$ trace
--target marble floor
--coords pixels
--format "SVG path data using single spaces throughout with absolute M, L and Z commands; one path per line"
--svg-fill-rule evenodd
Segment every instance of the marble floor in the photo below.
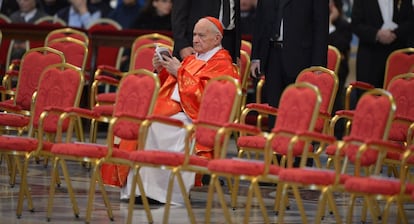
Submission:
M 16 186 L 10 188 L 8 172 L 4 160 L 0 165 L 0 223 L 35 224 L 43 223 L 84 223 L 87 196 L 86 197 L 90 172 L 87 168 L 78 163 L 69 163 L 72 178 L 77 198 L 80 211 L 80 217 L 76 219 L 73 214 L 71 205 L 64 183 L 57 191 L 55 197 L 52 219 L 48 222 L 46 219 L 46 211 L 50 178 L 50 166 L 46 167 L 42 164 L 38 164 L 34 162 L 30 164 L 30 170 L 28 174 L 28 181 L 33 198 L 35 211 L 29 212 L 25 202 L 23 213 L 19 220 L 15 214 L 20 180 L 17 178 Z M 108 219 L 102 198 L 98 189 L 95 199 L 91 222 L 100 224 L 111 223 L 126 223 L 128 204 L 119 200 L 119 188 L 107 187 L 108 192 L 114 214 L 114 222 Z M 195 187 L 191 189 L 191 202 L 198 223 L 204 223 L 207 192 L 207 186 Z M 319 193 L 315 191 L 303 190 L 301 193 L 309 220 L 312 223 L 316 212 Z M 244 201 L 246 193 L 246 184 L 242 182 L 242 187 L 239 193 L 238 208 L 230 211 L 234 223 L 242 223 L 244 214 Z M 185 207 L 181 206 L 172 206 L 170 213 L 169 223 L 181 224 L 190 222 Z M 262 186 L 262 191 L 269 213 L 270 223 L 277 223 L 277 216 L 271 212 L 273 207 L 275 187 Z M 211 223 L 225 223 L 224 215 L 216 197 L 211 215 Z M 286 212 L 285 223 L 302 223 L 294 202 L 291 196 L 291 209 Z M 347 209 L 348 195 L 341 193 L 335 195 L 338 208 L 344 219 Z M 148 223 L 144 210 L 141 205 L 136 205 L 134 210 L 133 223 Z M 164 209 L 163 205 L 152 205 L 151 210 L 154 219 L 154 223 L 161 223 Z M 264 223 L 259 207 L 255 204 L 250 215 L 250 219 L 249 223 Z M 410 223 L 414 223 L 414 204 L 407 204 L 406 208 Z M 361 201 L 358 201 L 355 211 L 354 223 L 360 223 Z M 336 223 L 333 215 L 327 215 L 322 223 Z M 390 223 L 396 223 L 396 210 L 392 207 Z M 224 185 L 227 197 L 229 196 Z M 372 223 L 369 219 L 367 223 Z

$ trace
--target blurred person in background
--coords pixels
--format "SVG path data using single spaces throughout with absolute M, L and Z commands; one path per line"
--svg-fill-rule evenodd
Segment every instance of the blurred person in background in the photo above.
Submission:
M 172 0 L 149 0 L 139 13 L 138 17 L 134 23 L 133 28 L 137 29 L 160 30 L 166 30 L 171 31 L 171 15 L 173 4 Z
M 257 0 L 240 0 L 240 26 L 241 34 L 244 35 L 252 35 L 254 27 L 256 11 L 256 8 Z
M 340 51 L 341 55 L 341 60 L 339 65 L 338 74 L 337 74 L 339 83 L 338 86 L 338 90 L 335 101 L 333 109 L 333 113 L 338 110 L 344 109 L 345 88 L 344 85 L 349 73 L 349 66 L 348 62 L 349 60 L 350 48 L 352 37 L 352 32 L 350 23 L 346 19 L 342 11 L 343 7 L 342 0 L 330 0 L 329 3 L 330 16 L 329 17 L 329 31 L 328 44 L 336 47 Z M 344 129 L 344 123 L 341 119 L 335 127 L 335 137 L 340 138 Z
M 69 27 L 86 28 L 88 27 L 90 23 L 97 19 L 101 18 L 102 13 L 99 9 L 95 7 L 88 4 L 87 0 L 69 0 L 70 4 L 70 6 L 68 6 L 58 11 L 55 16 L 56 16 L 66 22 L 66 23 Z

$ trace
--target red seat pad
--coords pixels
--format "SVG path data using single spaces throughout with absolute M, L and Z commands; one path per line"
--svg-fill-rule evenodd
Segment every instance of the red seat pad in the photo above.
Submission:
M 252 148 L 263 149 L 265 145 L 266 140 L 264 137 L 258 136 L 242 136 L 237 139 L 237 146 L 240 147 L 245 147 Z
M 179 152 L 175 152 L 159 150 L 140 150 L 136 151 L 130 153 L 129 159 L 135 162 L 146 163 L 152 164 L 159 165 L 178 166 L 184 164 L 185 154 Z M 207 167 L 208 159 L 196 156 L 190 156 L 189 163 L 190 165 L 194 165 Z
M 103 102 L 114 103 L 116 99 L 116 93 L 102 93 L 97 95 L 97 101 L 99 102 Z
M 0 124 L 2 124 L 4 126 L 20 127 L 24 127 L 28 125 L 30 121 L 30 117 L 26 116 L 13 114 L 7 113 L 1 113 L 0 116 Z
M 0 137 L 0 149 L 6 150 L 25 151 L 29 152 L 32 151 L 36 150 L 38 146 L 38 140 L 35 138 L 31 138 L 15 136 L 3 135 L 1 136 Z M 49 142 L 44 141 L 43 144 L 43 150 L 48 151 L 50 151 L 53 144 Z
M 213 172 L 220 172 L 233 174 L 238 175 L 244 175 L 255 176 L 260 175 L 264 173 L 264 163 L 256 161 L 246 160 L 234 158 L 235 159 L 215 159 L 210 161 L 208 165 L 208 169 Z M 281 168 L 275 165 L 271 165 L 270 168 L 269 173 L 277 176 Z
M 108 149 L 105 145 L 94 144 L 84 143 L 57 143 L 59 144 L 54 144 L 51 150 L 51 152 L 56 154 L 63 155 L 82 157 L 99 158 L 105 157 L 107 155 Z M 129 152 L 115 148 L 113 148 L 112 158 L 113 157 L 117 158 L 128 159 L 129 157 Z
M 352 177 L 347 179 L 345 183 L 345 187 L 346 191 L 353 192 L 358 192 L 371 194 L 394 195 L 400 193 L 401 183 L 398 179 L 394 179 L 385 177 L 374 177 Z M 406 194 L 411 194 L 414 189 L 414 184 L 406 184 Z
M 313 168 L 288 168 L 280 171 L 279 176 L 281 181 L 291 182 L 295 182 L 303 184 L 329 185 L 334 184 L 336 175 L 334 171 L 317 169 Z M 350 176 L 342 173 L 339 180 L 340 184 L 343 184 Z
M 93 109 L 93 111 L 97 112 L 102 115 L 105 116 L 112 116 L 114 110 L 114 106 L 112 105 L 101 105 L 99 106 L 95 106 Z

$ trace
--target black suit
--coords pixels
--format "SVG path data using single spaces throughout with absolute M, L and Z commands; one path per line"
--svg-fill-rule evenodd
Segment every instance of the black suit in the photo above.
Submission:
M 192 46 L 193 30 L 195 23 L 201 18 L 207 16 L 212 16 L 219 19 L 220 5 L 221 7 L 221 0 L 177 0 L 173 1 L 172 18 L 172 30 L 175 44 L 174 45 L 174 56 L 179 58 L 179 51 L 184 48 Z M 222 43 L 224 48 L 228 50 L 232 56 L 234 62 L 236 62 L 236 58 L 240 56 L 241 35 L 239 23 L 240 19 L 240 0 L 234 0 L 235 6 L 234 5 L 235 15 L 235 28 L 231 31 L 225 31 Z
M 253 34 L 252 59 L 256 59 L 260 60 L 260 66 L 266 77 L 265 92 L 268 103 L 273 106 L 277 106 L 282 92 L 288 85 L 294 82 L 299 72 L 305 68 L 315 65 L 322 66 L 326 66 L 327 60 L 327 45 L 329 29 L 329 15 L 328 0 L 258 0 L 255 30 Z M 277 45 L 272 41 L 277 40 L 279 31 L 277 23 L 278 16 L 280 13 L 283 18 L 283 46 Z M 269 125 L 273 126 L 273 120 L 269 120 Z M 279 14 L 279 1 L 281 5 Z
M 394 31 L 397 37 L 397 38 L 393 43 L 386 45 L 382 44 L 376 40 L 376 35 L 383 23 L 382 15 L 377 0 L 355 0 L 353 4 L 351 25 L 353 31 L 359 39 L 359 44 L 357 53 L 356 70 L 356 76 L 357 80 L 367 82 L 374 85 L 375 87 L 382 88 L 383 84 L 385 68 L 385 63 L 388 56 L 392 51 L 401 48 L 407 47 L 407 43 L 414 30 L 414 13 L 411 0 L 401 0 L 401 4 L 399 9 L 397 9 L 397 4 L 394 4 L 393 21 L 399 26 Z

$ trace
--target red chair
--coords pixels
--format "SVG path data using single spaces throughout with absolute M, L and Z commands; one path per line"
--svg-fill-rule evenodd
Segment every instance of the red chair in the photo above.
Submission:
M 142 69 L 128 72 L 121 81 L 117 94 L 117 99 L 114 106 L 114 112 L 109 124 L 106 143 L 102 144 L 94 144 L 82 142 L 73 142 L 70 134 L 63 139 L 61 133 L 57 133 L 58 142 L 51 147 L 51 151 L 55 157 L 53 164 L 52 177 L 57 176 L 58 168 L 58 164 L 61 167 L 72 203 L 74 214 L 78 217 L 79 211 L 73 190 L 69 173 L 65 161 L 72 161 L 89 162 L 92 167 L 92 173 L 89 190 L 85 220 L 86 224 L 90 222 L 95 194 L 95 187 L 97 183 L 101 190 L 104 201 L 107 209 L 108 217 L 113 220 L 112 209 L 102 181 L 101 172 L 101 167 L 103 164 L 132 165 L 128 159 L 130 153 L 114 147 L 114 136 L 129 140 L 137 140 L 140 124 L 152 113 L 153 109 L 160 85 L 157 76 L 146 70 Z M 65 113 L 61 115 L 61 121 L 69 118 L 76 122 L 80 117 L 95 120 L 102 120 L 106 118 L 91 110 L 75 108 L 67 108 Z M 53 202 L 55 191 L 56 178 L 50 178 L 52 179 L 48 203 L 47 218 L 49 221 L 52 214 Z M 144 205 L 149 222 L 152 222 L 152 217 L 147 203 Z
M 94 64 L 98 69 L 100 65 L 109 66 L 119 69 L 121 60 L 122 52 L 123 52 L 122 48 L 110 47 L 106 46 L 102 46 L 95 50 L 94 54 L 96 55 L 96 58 L 91 58 L 92 56 L 93 49 L 89 49 L 89 53 L 87 66 L 91 66 L 91 61 L 92 59 Z M 122 28 L 120 24 L 113 20 L 108 18 L 101 18 L 93 21 L 87 28 L 88 32 L 91 32 L 99 30 L 111 31 L 115 31 L 122 30 Z M 95 72 L 94 70 L 89 72 Z M 94 73 L 98 76 L 99 74 Z M 91 44 L 88 46 L 92 46 Z
M 414 63 L 414 48 L 405 48 L 403 49 L 399 49 L 392 52 L 388 57 L 386 63 L 386 67 L 384 73 L 384 78 L 383 89 L 387 89 L 390 82 L 394 77 L 398 75 L 407 73 L 412 71 Z M 351 95 L 355 89 L 366 90 L 375 88 L 371 84 L 363 82 L 357 80 L 357 81 L 350 83 L 346 90 L 345 102 L 344 109 L 347 110 L 351 109 Z
M 322 103 L 320 107 L 320 111 L 318 117 L 318 119 L 315 125 L 315 131 L 327 134 L 329 127 L 329 122 L 334 102 L 338 88 L 338 79 L 335 73 L 332 71 L 323 67 L 315 66 L 307 69 L 302 70 L 298 76 L 295 82 L 300 83 L 302 82 L 309 83 L 316 86 L 319 90 L 321 94 L 322 98 Z M 243 145 L 237 144 L 239 149 L 239 157 L 243 157 L 244 152 L 250 152 L 263 153 L 264 143 L 263 141 L 262 144 L 251 147 L 248 145 Z M 323 152 L 324 145 L 322 145 L 308 156 L 313 157 L 317 167 L 321 167 L 321 163 L 319 159 L 319 155 Z M 242 114 L 241 119 L 241 123 L 245 123 L 251 122 L 245 118 L 253 111 L 256 111 L 255 106 L 251 109 L 246 109 Z M 263 120 L 266 119 L 268 114 L 263 113 L 259 110 L 257 118 L 257 124 L 263 125 Z M 241 133 L 239 140 L 242 142 L 244 138 L 251 138 Z M 249 108 L 249 105 L 246 107 Z
M 6 88 L 2 90 L 2 94 L 14 96 L 13 98 L 5 101 L 0 102 L 0 110 L 4 111 L 0 115 L 0 125 L 2 130 L 17 130 L 20 136 L 25 131 L 29 130 L 28 127 L 30 119 L 32 99 L 33 94 L 37 89 L 40 77 L 43 71 L 47 66 L 58 63 L 64 63 L 65 59 L 63 53 L 54 49 L 46 47 L 37 48 L 31 49 L 25 53 L 19 66 L 17 85 L 17 87 L 14 91 L 11 87 Z M 10 80 L 6 74 L 5 80 Z
M 278 172 L 286 165 L 291 168 L 293 161 L 293 157 L 300 156 L 303 151 L 308 152 L 311 148 L 310 144 L 317 134 L 312 134 L 317 120 L 321 103 L 321 97 L 317 88 L 309 83 L 296 83 L 287 87 L 284 91 L 281 98 L 278 109 L 272 108 L 265 105 L 251 105 L 246 108 L 253 108 L 262 112 L 275 112 L 277 109 L 277 117 L 274 129 L 269 134 L 263 133 L 242 137 L 237 140 L 237 145 L 245 147 L 262 146 L 263 159 L 257 160 L 234 158 L 228 158 L 224 149 L 221 153 L 220 159 L 216 159 L 209 162 L 208 166 L 208 170 L 212 173 L 209 188 L 206 214 L 206 223 L 210 223 L 211 206 L 214 194 L 214 189 L 216 189 L 227 223 L 231 223 L 231 219 L 227 207 L 222 189 L 218 180 L 218 176 L 234 179 L 234 186 L 232 192 L 231 206 L 235 209 L 237 196 L 234 189 L 238 189 L 239 180 L 246 180 L 250 182 L 248 197 L 246 202 L 244 223 L 248 223 L 248 219 L 250 215 L 250 210 L 253 194 L 255 195 L 258 201 L 265 223 L 269 223 L 266 209 L 260 191 L 258 181 L 277 181 Z M 281 167 L 276 164 L 271 164 L 275 153 L 282 156 Z M 279 202 L 281 192 L 276 192 L 276 201 Z M 244 128 L 241 132 L 247 132 Z M 305 166 L 302 161 L 301 166 Z M 306 158 L 306 154 L 302 158 Z
M 67 25 L 66 22 L 59 18 L 54 16 L 45 16 L 36 20 L 33 24 L 40 26 L 53 26 L 57 29 L 65 27 Z M 40 47 L 44 46 L 44 40 L 42 41 L 35 41 L 31 40 L 29 43 L 30 48 L 33 48 Z
M 116 95 L 114 92 L 104 93 L 100 93 L 98 90 L 100 85 L 104 83 L 110 85 L 117 87 L 119 81 L 115 78 L 107 76 L 108 69 L 104 74 L 100 74 L 95 80 L 92 85 L 90 98 L 91 106 L 92 110 L 96 111 L 100 113 L 109 117 L 112 116 L 113 104 Z M 152 60 L 155 50 L 155 44 L 145 44 L 134 51 L 131 57 L 130 67 L 129 70 L 144 69 L 151 71 L 153 71 Z M 122 77 L 124 73 L 113 69 L 112 74 L 116 74 L 118 77 Z M 96 130 L 91 134 L 93 143 L 96 139 Z M 168 48 L 172 53 L 172 47 L 166 45 L 158 44 Z M 164 80 L 160 80 L 161 84 L 162 84 Z
M 326 153 L 334 160 L 334 170 L 327 169 L 297 168 L 285 169 L 279 172 L 279 185 L 283 186 L 283 194 L 282 198 L 286 198 L 288 189 L 292 189 L 294 193 L 296 202 L 301 212 L 302 222 L 306 223 L 307 219 L 298 188 L 317 189 L 321 192 L 317 215 L 314 221 L 317 223 L 321 222 L 325 212 L 325 208 L 327 204 L 334 215 L 337 223 L 342 222 L 337 209 L 333 194 L 335 192 L 342 192 L 347 179 L 351 176 L 367 176 L 380 173 L 383 159 L 385 155 L 384 151 L 379 149 L 389 147 L 389 143 L 387 143 L 388 133 L 391 126 L 396 108 L 394 100 L 390 93 L 381 89 L 374 89 L 365 93 L 360 99 L 354 112 L 352 113 L 340 112 L 332 118 L 332 130 L 337 120 L 343 118 L 352 120 L 352 127 L 350 133 L 342 138 L 342 140 L 330 145 L 326 149 Z M 281 200 L 278 222 L 283 222 L 285 204 L 285 200 Z M 366 221 L 364 209 L 362 212 L 362 221 Z M 354 165 L 351 171 L 350 164 Z
M 193 140 L 201 144 L 215 149 L 217 154 L 222 147 L 228 143 L 229 137 L 217 138 L 220 134 L 219 129 L 234 122 L 236 119 L 237 112 L 240 108 L 241 92 L 240 85 L 237 80 L 227 76 L 222 76 L 210 80 L 203 93 L 199 113 L 197 119 L 193 121 L 193 125 L 186 125 L 182 122 L 165 116 L 153 116 L 149 118 L 148 123 L 143 124 L 140 138 L 141 142 L 145 144 L 147 130 L 152 123 L 160 123 L 171 126 L 182 128 L 186 131 L 185 144 L 185 152 L 178 152 L 168 151 L 162 148 L 152 149 L 143 149 L 143 144 L 140 149 L 130 154 L 130 159 L 134 164 L 133 168 L 134 177 L 132 182 L 130 195 L 135 195 L 136 185 L 140 186 L 140 191 L 143 201 L 147 201 L 139 172 L 140 168 L 145 167 L 150 167 L 167 170 L 171 170 L 171 176 L 168 181 L 168 187 L 165 206 L 164 210 L 163 223 L 168 223 L 169 211 L 174 181 L 178 181 L 182 196 L 188 212 L 189 219 L 191 223 L 196 223 L 189 199 L 189 191 L 184 184 L 181 172 L 187 171 L 207 173 L 207 166 L 208 160 L 194 154 L 194 145 Z M 128 213 L 128 223 L 132 222 L 132 214 L 135 197 L 130 197 Z
M 74 66 L 63 63 L 61 64 L 55 64 L 48 66 L 42 71 L 31 106 L 31 110 L 29 130 L 37 130 L 36 135 L 20 136 L 0 135 L 0 152 L 12 157 L 21 175 L 21 181 L 16 215 L 19 219 L 22 213 L 24 199 L 26 198 L 28 202 L 28 209 L 33 212 L 33 202 L 28 185 L 27 174 L 29 171 L 29 163 L 32 158 L 42 156 L 51 157 L 50 150 L 57 132 L 58 115 L 53 111 L 59 111 L 67 107 L 78 107 L 84 84 L 83 76 L 80 70 Z M 68 121 L 61 122 L 60 131 L 65 133 L 68 129 Z M 48 60 L 52 58 L 45 58 L 37 62 Z M 37 57 L 38 60 L 42 57 Z
M 328 51 L 327 56 L 328 54 L 327 63 L 327 68 L 335 72 L 335 74 L 338 74 L 339 70 L 340 63 L 341 61 L 341 57 L 342 57 L 340 52 L 336 47 L 332 45 L 328 45 Z
M 11 40 L 2 38 L 2 40 L 0 50 L 0 74 L 2 74 L 3 75 L 7 69 L 10 63 L 10 56 L 9 51 L 10 53 Z M 5 15 L 0 13 L 0 24 L 11 23 L 11 21 L 9 17 Z

